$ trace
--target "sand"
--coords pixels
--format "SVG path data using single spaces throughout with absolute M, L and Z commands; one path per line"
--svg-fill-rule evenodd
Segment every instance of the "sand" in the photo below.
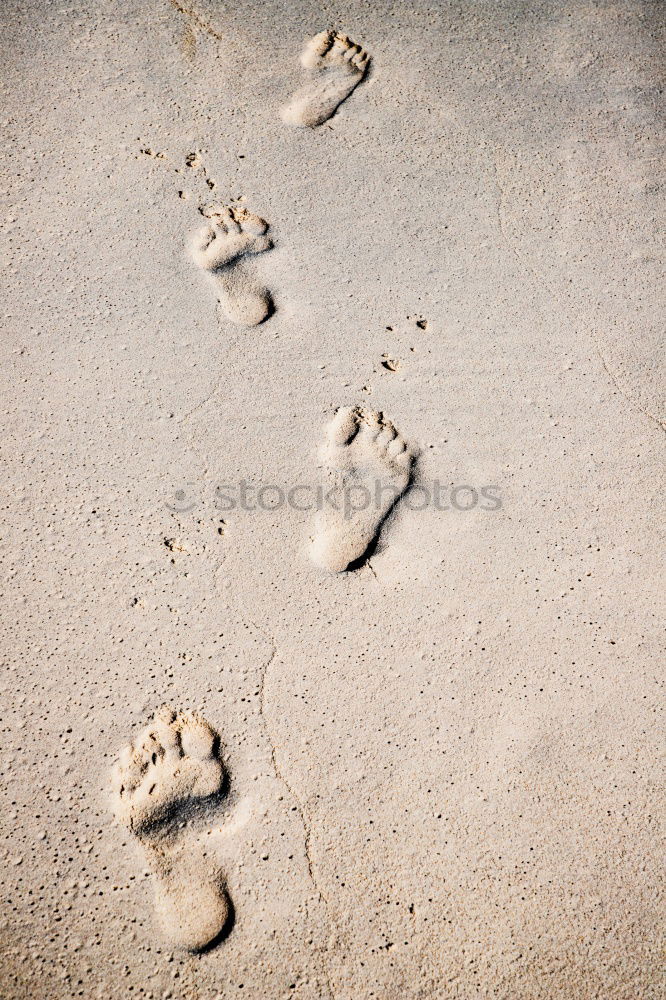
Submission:
M 663 996 L 663 771 L 659 715 L 663 667 L 663 250 L 663 10 L 655 3 L 335 3 L 36 2 L 3 7 L 5 254 L 3 309 L 2 942 L 0 997 L 361 1000 L 458 998 L 651 1000 Z M 313 509 L 333 478 L 333 499 L 352 485 L 396 486 L 395 500 L 346 514 Z

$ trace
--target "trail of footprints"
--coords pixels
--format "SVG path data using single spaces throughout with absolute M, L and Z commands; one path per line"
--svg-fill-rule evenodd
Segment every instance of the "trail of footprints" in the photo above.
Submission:
M 226 790 L 227 776 L 219 754 L 219 737 L 201 716 L 162 707 L 135 740 L 122 750 L 112 776 L 113 812 L 133 837 L 154 877 L 156 916 L 165 939 L 174 946 L 196 952 L 210 948 L 225 937 L 233 924 L 233 907 L 222 873 L 208 856 L 193 828 L 213 815 Z M 357 406 L 339 408 L 326 429 L 320 453 L 326 504 L 316 515 L 310 550 L 311 560 L 324 571 L 338 573 L 355 569 L 371 554 L 385 521 L 410 484 L 416 454 L 384 414 Z M 271 293 L 255 276 L 251 259 L 271 249 L 268 222 L 237 205 L 212 204 L 201 210 L 208 223 L 190 238 L 189 255 L 210 283 L 228 320 L 250 328 L 266 320 L 274 310 Z M 326 121 L 364 78 L 371 58 L 362 48 L 337 31 L 323 31 L 306 43 L 300 60 L 309 78 L 280 111 L 284 121 L 294 126 L 314 128 Z
M 217 292 L 221 306 L 228 319 L 242 326 L 256 326 L 270 315 L 273 307 L 271 295 L 255 278 L 245 258 L 265 252 L 273 246 L 271 240 L 265 235 L 269 227 L 265 221 L 243 209 L 228 205 L 212 205 L 202 211 L 211 223 L 191 237 L 190 254 L 194 262 L 208 277 Z M 314 128 L 330 118 L 365 76 L 370 60 L 369 54 L 347 36 L 329 29 L 318 34 L 307 42 L 301 55 L 301 62 L 309 75 L 308 81 L 281 110 L 282 119 L 291 125 Z

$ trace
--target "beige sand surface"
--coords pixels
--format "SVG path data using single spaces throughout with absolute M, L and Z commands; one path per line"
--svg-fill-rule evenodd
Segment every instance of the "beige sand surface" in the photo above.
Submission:
M 6 208 L 2 357 L 2 960 L 2 1000 L 85 998 L 384 1000 L 455 998 L 652 1000 L 663 996 L 662 694 L 663 666 L 663 374 L 659 370 L 663 313 L 663 7 L 656 3 L 285 2 L 11 0 L 3 6 L 3 185 Z M 417 455 L 414 484 L 496 486 L 501 510 L 440 511 L 402 498 L 369 561 L 349 573 L 326 573 L 311 563 L 312 511 L 228 509 L 219 486 L 317 484 L 324 428 L 341 405 L 385 413 Z M 118 754 L 163 703 L 201 715 L 217 734 L 228 785 L 200 811 L 176 813 L 169 848 L 140 849 L 131 807 L 114 823 L 110 773 Z M 274 248 L 237 260 L 233 287 L 266 290 L 275 312 L 250 328 L 231 322 L 185 249 L 212 200 L 265 218 Z M 328 27 L 345 32 L 373 57 L 369 70 L 334 116 L 314 129 L 291 127 L 279 112 L 312 71 L 298 64 L 303 41 Z M 170 865 L 179 866 L 176 908 L 196 915 L 201 872 L 219 872 L 233 905 L 234 927 L 219 946 L 194 956 L 164 940 L 152 894 Z

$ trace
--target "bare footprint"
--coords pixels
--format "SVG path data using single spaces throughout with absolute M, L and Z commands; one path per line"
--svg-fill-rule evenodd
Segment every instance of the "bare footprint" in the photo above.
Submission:
M 269 226 L 263 219 L 240 208 L 220 205 L 212 205 L 203 211 L 210 220 L 210 224 L 197 232 L 191 241 L 190 250 L 193 261 L 212 278 L 220 299 L 223 311 L 233 322 L 246 326 L 254 326 L 262 322 L 272 312 L 272 300 L 269 292 L 255 280 L 242 259 L 247 255 L 258 254 L 270 249 L 273 243 L 266 235 Z
M 124 749 L 113 772 L 112 784 L 115 816 L 136 838 L 144 850 L 148 864 L 155 877 L 155 902 L 158 919 L 166 938 L 171 944 L 193 951 L 200 951 L 218 940 L 230 924 L 231 904 L 220 874 L 208 860 L 196 841 L 182 835 L 190 820 L 223 791 L 226 775 L 218 754 L 218 737 L 205 720 L 191 713 L 177 713 L 163 706 L 134 742 Z
M 308 70 L 312 71 L 312 79 L 294 95 L 290 102 L 281 111 L 281 117 L 286 123 L 297 126 L 316 127 L 332 116 L 340 103 L 346 99 L 363 78 L 370 61 L 368 53 L 345 36 L 329 29 L 318 34 L 307 42 L 301 55 L 301 64 Z
M 410 482 L 414 455 L 392 424 L 380 413 L 356 407 L 346 407 L 338 410 L 327 430 L 326 440 L 321 453 L 323 463 L 333 481 L 331 488 L 325 493 L 323 509 L 317 512 L 311 555 L 316 564 L 332 572 L 340 572 L 357 566 L 373 544 L 386 518 Z

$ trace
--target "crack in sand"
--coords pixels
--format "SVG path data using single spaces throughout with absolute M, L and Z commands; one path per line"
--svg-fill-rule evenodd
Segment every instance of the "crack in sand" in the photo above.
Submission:
M 271 653 L 261 669 L 259 688 L 259 711 L 270 749 L 271 762 L 276 776 L 286 789 L 295 804 L 295 809 L 300 819 L 304 832 L 304 850 L 308 875 L 319 900 L 325 907 L 330 921 L 330 902 L 320 886 L 314 871 L 311 849 L 312 831 L 311 824 L 306 815 L 305 808 L 301 799 L 283 772 L 278 762 L 275 743 L 268 721 L 266 713 L 265 683 L 268 672 L 277 655 L 277 646 L 273 638 L 269 636 L 253 622 L 251 622 L 254 628 L 268 640 L 271 646 Z M 327 960 L 324 956 L 325 973 L 328 989 L 331 999 L 335 1000 L 336 995 L 330 977 Z M 307 900 L 305 906 L 307 914 Z
M 593 333 L 596 344 L 596 348 L 603 368 L 615 388 L 627 401 L 631 407 L 634 407 L 644 414 L 647 418 L 656 424 L 662 431 L 666 431 L 666 421 L 662 420 L 643 406 L 626 391 L 621 386 L 616 376 L 610 368 L 603 354 L 597 338 Z
M 214 385 L 208 394 L 190 410 L 178 419 L 178 423 L 185 423 L 196 413 L 210 402 L 217 394 L 221 386 L 226 374 L 224 370 L 222 370 L 216 380 Z
M 497 190 L 497 213 L 499 229 L 503 242 L 519 263 L 533 274 L 537 281 L 542 284 L 552 298 L 560 301 L 555 291 L 549 283 L 545 275 L 531 265 L 516 247 L 507 227 L 505 220 L 504 204 L 506 200 L 505 192 L 500 180 L 500 171 L 496 156 L 492 158 L 495 182 Z M 595 331 L 591 328 L 590 332 L 602 366 L 614 387 L 629 404 L 632 409 L 636 409 L 653 422 L 662 430 L 666 430 L 666 422 L 648 410 L 628 392 L 622 388 L 616 376 L 610 368 L 605 358 Z M 567 307 L 561 306 L 565 311 Z

